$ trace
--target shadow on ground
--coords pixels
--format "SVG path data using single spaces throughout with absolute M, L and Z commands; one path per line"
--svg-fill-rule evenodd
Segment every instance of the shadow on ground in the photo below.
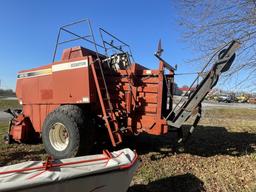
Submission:
M 180 175 L 166 178 L 157 180 L 149 183 L 148 185 L 144 185 L 138 184 L 140 185 L 135 185 L 129 188 L 128 192 L 202 192 L 206 191 L 204 187 L 204 183 L 198 178 L 192 174 L 188 173 L 189 174 Z
M 185 152 L 190 154 L 199 156 L 208 157 L 217 155 L 221 155 L 240 156 L 249 154 L 255 151 L 256 147 L 256 133 L 240 132 L 229 132 L 226 128 L 222 127 L 202 126 L 198 126 L 189 140 L 185 146 Z M 137 137 L 133 137 L 127 138 L 125 143 L 121 145 L 117 148 L 112 148 L 110 144 L 106 143 L 104 144 L 100 143 L 93 149 L 92 154 L 101 153 L 103 149 L 116 150 L 119 148 L 129 147 L 132 149 L 136 149 L 139 155 L 146 154 L 153 152 L 157 153 L 150 156 L 151 160 L 157 160 L 168 156 L 172 156 L 177 150 L 176 144 L 177 138 L 176 133 L 170 132 L 169 134 L 162 136 L 155 136 L 146 134 L 142 134 Z M 23 145 L 15 145 L 11 146 L 1 149 L 0 164 L 4 162 L 10 162 L 21 159 L 26 160 L 41 160 L 41 158 L 45 156 L 45 152 L 42 145 Z M 185 129 L 189 129 L 186 126 Z
M 218 155 L 223 155 L 240 156 L 244 155 L 249 154 L 255 151 L 256 145 L 256 134 L 252 133 L 244 132 L 228 132 L 226 128 L 222 127 L 202 126 L 198 126 L 188 141 L 185 146 L 185 153 L 206 157 Z M 177 133 L 171 132 L 168 134 L 163 136 L 143 135 L 138 136 L 133 142 L 129 142 L 129 146 L 136 149 L 139 154 L 146 154 L 150 152 L 159 152 L 162 156 L 162 157 L 166 156 L 171 155 L 176 151 L 176 143 L 177 139 L 176 134 Z M 188 130 L 188 125 L 184 130 Z M 154 157 L 151 158 L 154 160 Z

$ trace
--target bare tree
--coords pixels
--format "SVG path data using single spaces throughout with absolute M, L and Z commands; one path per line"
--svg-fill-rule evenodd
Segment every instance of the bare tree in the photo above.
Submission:
M 187 42 L 191 42 L 191 46 L 200 53 L 198 57 L 201 60 L 206 58 L 225 44 L 233 39 L 237 39 L 241 41 L 241 48 L 239 52 L 239 56 L 229 74 L 229 76 L 238 72 L 246 71 L 247 75 L 244 79 L 239 79 L 238 84 L 241 84 L 245 81 L 251 81 L 251 85 L 254 85 L 255 90 L 256 74 L 256 0 L 180 0 L 175 3 L 179 11 L 179 23 L 184 29 L 184 38 Z

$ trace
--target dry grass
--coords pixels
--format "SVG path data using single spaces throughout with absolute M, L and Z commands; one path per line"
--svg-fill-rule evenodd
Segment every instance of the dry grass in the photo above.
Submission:
M 146 135 L 140 135 L 134 145 L 143 161 L 142 165 L 134 177 L 129 192 L 159 192 L 164 191 L 173 192 L 184 191 L 189 192 L 206 191 L 210 192 L 223 191 L 256 191 L 256 116 L 256 110 L 238 109 L 214 109 L 210 110 L 206 110 L 200 124 L 187 144 L 185 153 L 180 154 L 175 152 L 175 133 L 171 133 L 165 136 L 158 137 Z M 42 145 L 28 145 L 20 144 L 4 145 L 1 140 L 0 149 L 1 152 L 0 161 L 2 165 L 28 160 L 38 160 L 45 159 L 46 155 L 43 149 Z M 0 138 L 7 128 L 7 123 L 0 123 Z
M 186 152 L 182 154 L 175 153 L 174 146 L 174 137 L 170 134 L 160 139 L 152 137 L 148 138 L 138 145 L 144 150 L 141 155 L 144 163 L 133 179 L 133 185 L 130 189 L 130 192 L 138 192 L 143 191 L 150 192 L 173 191 L 175 192 L 180 191 L 207 191 L 211 192 L 222 191 L 256 191 L 256 117 L 256 110 L 240 109 L 213 109 L 204 112 L 204 116 L 191 139 L 187 144 Z
M 5 133 L 7 132 L 8 128 L 8 122 L 0 122 L 0 155 L 0 166 L 12 164 L 24 161 L 31 160 L 39 160 L 46 159 L 46 155 L 44 150 L 42 144 L 31 145 L 21 144 L 13 144 L 7 145 L 3 143 L 3 139 L 2 139 Z

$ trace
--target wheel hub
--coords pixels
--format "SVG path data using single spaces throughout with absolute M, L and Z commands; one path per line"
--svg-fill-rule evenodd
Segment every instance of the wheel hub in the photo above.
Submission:
M 50 130 L 49 135 L 50 142 L 54 149 L 58 151 L 62 151 L 66 149 L 69 143 L 69 136 L 68 131 L 65 126 L 61 123 L 58 122 L 54 124 L 53 125 Z

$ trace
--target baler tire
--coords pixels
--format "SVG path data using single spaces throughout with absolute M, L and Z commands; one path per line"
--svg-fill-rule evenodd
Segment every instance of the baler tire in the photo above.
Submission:
M 89 154 L 92 148 L 93 144 L 95 140 L 95 122 L 91 115 L 88 113 L 87 113 L 77 105 L 64 105 L 59 108 L 59 109 L 66 113 L 69 113 L 75 120 L 78 124 L 80 135 L 81 136 L 84 138 L 80 140 L 80 146 L 77 155 L 82 155 Z
M 86 125 L 88 126 L 90 123 L 86 122 L 86 117 L 84 114 L 82 109 L 77 106 L 73 105 L 65 105 L 59 107 L 48 115 L 45 120 L 43 127 L 42 136 L 43 142 L 46 152 L 52 156 L 57 159 L 73 157 L 82 154 L 82 151 L 88 153 L 92 146 L 89 141 L 91 141 L 92 136 L 85 134 L 89 130 L 93 128 L 87 129 Z M 65 149 L 61 150 L 57 150 L 52 144 L 50 138 L 50 131 L 55 124 L 63 125 L 68 134 L 68 143 Z M 82 140 L 81 138 L 83 137 L 88 137 Z

